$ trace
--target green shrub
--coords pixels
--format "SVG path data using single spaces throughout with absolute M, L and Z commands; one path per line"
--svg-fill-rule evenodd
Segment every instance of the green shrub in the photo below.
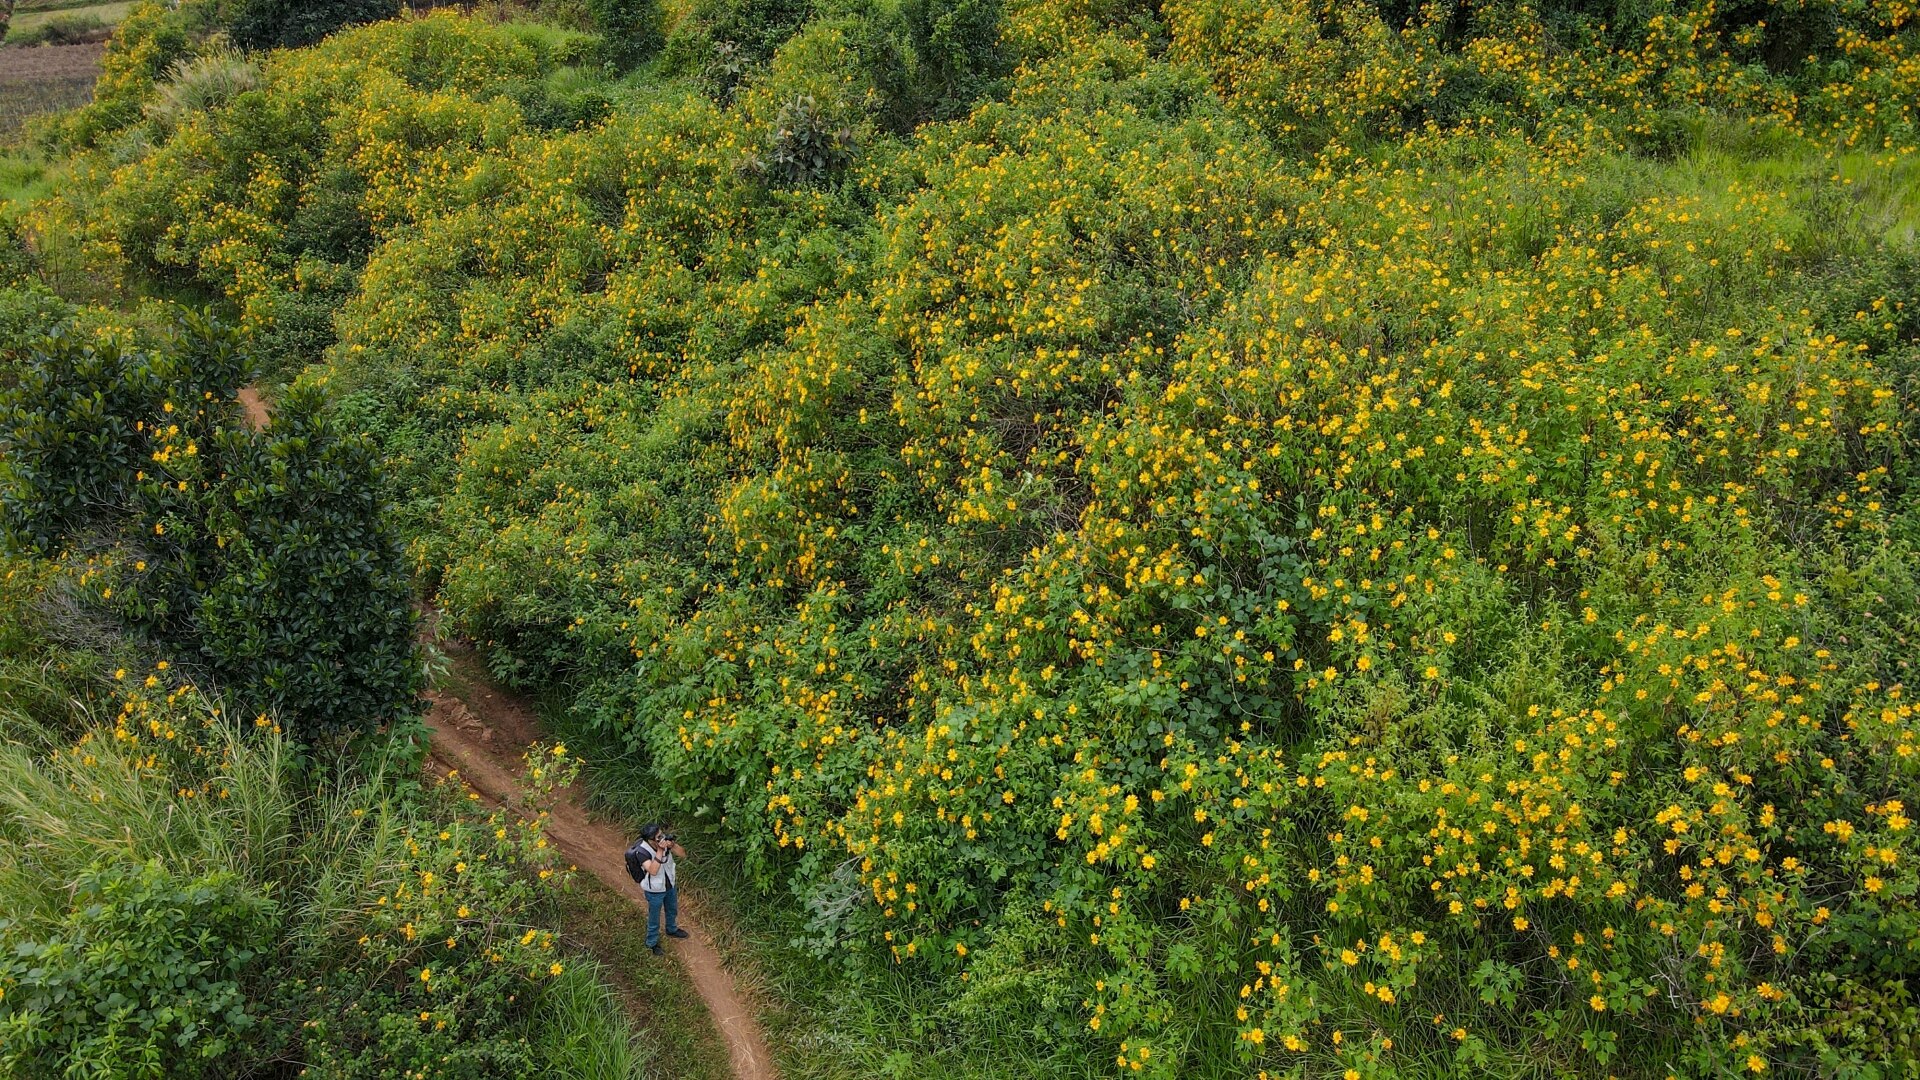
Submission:
M 7 45 L 15 47 L 26 47 L 42 45 L 70 45 L 96 40 L 105 35 L 108 26 L 93 12 L 58 13 L 30 28 L 3 37 Z
M 543 925 L 551 892 L 567 875 L 537 824 L 475 806 L 457 783 L 422 789 L 416 782 L 425 732 L 406 728 L 319 769 L 273 724 L 234 722 L 166 663 L 107 676 L 108 697 L 91 716 L 78 696 L 61 702 L 75 713 L 39 732 L 18 726 L 44 696 L 15 677 L 25 653 L 10 620 L 0 628 L 0 1076 L 195 1077 L 277 1075 L 293 1059 L 311 1076 L 389 1080 L 405 1069 L 445 1077 L 545 1076 L 629 1080 L 637 1075 L 632 1033 L 592 964 L 575 964 Z M 575 774 L 564 750 L 534 754 L 526 786 L 541 807 Z M 0 588 L 0 615 L 11 615 L 21 586 L 47 577 L 8 559 Z
M 231 330 L 187 316 L 169 338 L 146 350 L 55 335 L 24 364 L 21 379 L 0 402 L 0 506 L 8 539 L 20 549 L 42 553 L 75 552 L 75 588 L 86 605 L 207 672 L 245 709 L 277 712 L 305 739 L 377 725 L 411 708 L 420 677 L 412 656 L 410 590 L 397 546 L 385 524 L 369 445 L 335 431 L 318 394 L 307 389 L 287 395 L 267 432 L 249 431 L 239 420 L 233 396 L 252 368 Z
M 93 147 L 141 120 L 143 107 L 155 92 L 156 85 L 171 65 L 193 55 L 203 41 L 216 30 L 222 17 L 222 0 L 142 0 L 116 28 L 106 51 L 92 101 L 66 116 L 52 135 L 54 142 L 77 147 Z
M 278 713 L 305 739 L 382 724 L 413 708 L 420 675 L 413 656 L 411 590 L 397 542 L 386 525 L 370 444 L 336 430 L 318 393 L 301 389 L 278 400 L 273 422 L 263 435 L 230 430 L 218 435 L 208 469 L 189 480 L 206 485 L 189 497 L 158 500 L 147 521 L 173 524 L 171 543 L 158 536 L 142 545 L 159 557 L 147 576 L 131 575 L 119 610 L 131 624 L 159 639 L 198 649 L 197 660 L 247 706 Z
M 658 0 L 589 0 L 589 9 L 595 26 L 603 36 L 607 59 L 621 68 L 630 67 L 657 51 L 664 40 Z
M 921 116 L 942 119 L 964 114 L 972 102 L 1009 70 L 1008 59 L 1000 47 L 1003 0 L 903 0 L 900 9 L 912 50 L 914 91 Z
M 913 1 L 897 5 L 875 2 L 854 3 L 849 10 L 829 19 L 819 19 L 794 40 L 827 26 L 839 26 L 859 61 L 863 79 L 872 85 L 875 102 L 871 109 L 882 128 L 904 134 L 925 121 L 952 119 L 966 114 L 978 99 L 991 93 L 1010 69 L 1011 54 L 1000 45 L 1003 10 L 1001 0 L 969 0 L 949 5 Z
M 240 0 L 232 17 L 232 37 L 237 44 L 250 49 L 295 48 L 312 45 L 342 29 L 397 17 L 401 6 L 398 0 Z
M 278 1033 L 260 1029 L 260 1015 L 251 1008 L 247 983 L 258 975 L 272 940 L 277 907 L 229 871 L 169 871 L 157 860 L 135 865 L 107 865 L 87 870 L 74 884 L 73 907 L 65 919 L 47 931 L 1 918 L 0 928 L 0 1072 L 21 1076 L 106 1076 L 155 1079 L 232 1076 L 232 1061 L 259 1056 Z
M 812 95 L 801 95 L 789 99 L 782 104 L 759 153 L 747 161 L 750 170 L 782 186 L 803 186 L 823 182 L 844 170 L 853 158 L 855 143 L 853 129 L 824 111 Z
M 700 75 L 722 96 L 729 95 L 746 74 L 772 57 L 775 51 L 804 24 L 813 10 L 812 0 L 694 0 L 690 13 L 675 25 L 666 43 L 667 67 Z
M 116 341 L 96 347 L 55 326 L 45 341 L 35 343 L 0 408 L 0 446 L 8 450 L 0 468 L 0 505 L 7 539 L 15 548 L 50 554 L 63 549 L 68 537 L 95 533 L 134 501 L 140 474 L 151 461 L 147 424 L 153 416 L 171 417 L 173 396 L 195 405 L 184 434 L 197 442 L 210 437 L 217 426 L 200 401 L 205 395 L 227 396 L 245 380 L 244 361 L 230 348 L 205 358 L 167 349 L 154 356 Z
M 21 374 L 20 366 L 28 357 L 31 343 L 49 328 L 60 324 L 70 317 L 71 307 L 51 291 L 36 284 L 0 286 L 0 390 L 13 386 Z M 6 234 L 0 234 L 0 244 L 5 242 Z
M 611 114 L 614 99 L 610 89 L 596 72 L 579 68 L 562 68 L 548 74 L 544 79 L 526 84 L 513 92 L 528 125 L 546 131 L 574 129 L 599 122 Z
M 6 206 L 0 204 L 0 290 L 11 290 L 26 280 L 32 271 L 34 259 L 19 231 L 14 216 Z M 0 339 L 11 342 L 17 340 L 11 336 Z

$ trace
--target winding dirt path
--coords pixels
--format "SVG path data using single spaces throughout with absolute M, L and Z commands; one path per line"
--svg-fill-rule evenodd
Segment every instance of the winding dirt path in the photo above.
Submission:
M 470 650 L 448 649 L 466 692 L 464 698 L 442 691 L 428 692 L 432 758 L 487 800 L 504 806 L 519 807 L 522 795 L 517 782 L 524 750 L 543 735 L 533 712 L 525 702 L 490 683 Z M 705 929 L 704 912 L 696 896 L 682 890 L 679 909 L 690 938 L 665 942 L 685 967 L 725 1041 L 735 1080 L 777 1080 L 778 1074 L 757 1019 L 745 1005 Z M 547 836 L 569 860 L 645 912 L 646 898 L 625 871 L 624 853 L 629 841 L 617 825 L 593 819 L 583 808 L 580 792 L 564 792 L 550 812 Z

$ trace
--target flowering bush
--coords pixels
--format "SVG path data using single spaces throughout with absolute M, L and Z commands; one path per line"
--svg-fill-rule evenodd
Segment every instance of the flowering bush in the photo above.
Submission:
M 951 984 L 960 1022 L 1085 1043 L 1127 1074 L 1412 1075 L 1435 1071 L 1713 1076 L 1789 1069 L 1867 1077 L 1902 1026 L 1917 934 L 1911 823 L 1920 735 L 1910 695 L 1920 511 L 1912 486 L 1920 328 L 1911 222 L 1916 28 L 1899 4 L 1738 14 L 1662 5 L 1620 27 L 1562 6 L 1400 10 L 1369 4 L 1029 0 L 1002 11 L 994 47 L 1012 70 L 1004 94 L 892 139 L 884 51 L 842 14 L 822 18 L 747 66 L 728 104 L 658 84 L 595 127 L 532 135 L 492 87 L 366 77 L 367 96 L 292 136 L 364 176 L 369 233 L 326 365 L 306 376 L 381 444 L 419 572 L 504 678 L 575 692 L 575 711 L 646 758 L 666 794 L 716 811 L 754 879 L 804 896 L 819 948 L 854 948 Z M 241 229 L 240 195 L 296 206 L 320 189 L 312 172 L 164 207 L 130 168 L 107 188 L 102 257 L 196 259 L 239 306 L 277 291 L 294 256 L 274 228 Z M 740 167 L 798 92 L 861 134 L 837 185 L 757 185 Z M 506 32 L 441 18 L 343 35 L 322 49 L 378 59 L 401 34 L 488 56 Z M 282 109 L 321 79 L 290 56 L 249 108 Z M 196 150 L 189 127 L 150 164 L 252 160 Z M 1788 46 L 1824 18 L 1832 40 Z
M 545 921 L 547 900 L 569 875 L 544 836 L 543 816 L 488 812 L 454 783 L 409 800 L 389 776 L 360 776 L 333 790 L 313 790 L 298 777 L 285 733 L 264 717 L 240 730 L 165 661 L 145 673 L 115 672 L 113 723 L 87 724 L 43 755 L 17 744 L 15 682 L 0 683 L 0 717 L 10 740 L 0 755 L 0 888 L 8 913 L 0 922 L 0 1071 L 25 1077 L 75 1070 L 125 1077 L 228 1076 L 301 1060 L 312 1076 L 374 1078 L 406 1073 L 453 1078 L 570 1070 L 574 1064 L 543 1059 L 537 1048 L 556 1038 L 591 1045 L 626 1040 L 614 1007 L 580 1010 L 548 998 L 591 974 L 562 952 Z M 563 747 L 552 747 L 529 765 L 535 793 L 570 782 L 574 768 Z
M 86 148 L 107 142 L 140 119 L 144 105 L 154 96 L 156 86 L 170 66 L 193 55 L 198 41 L 212 30 L 220 13 L 218 0 L 182 0 L 177 4 L 159 0 L 140 0 L 119 24 L 106 49 L 92 101 L 62 118 L 50 132 L 54 142 Z
M 340 1078 L 388 1076 L 396 1068 L 455 1078 L 537 1073 L 554 1063 L 540 1060 L 524 1029 L 542 985 L 566 972 L 553 931 L 523 923 L 566 874 L 542 833 L 543 814 L 521 821 L 496 812 L 483 816 L 461 807 L 452 787 L 441 791 L 441 812 L 392 836 L 378 896 L 360 901 L 358 950 L 336 969 L 299 982 L 293 988 L 293 1008 L 305 1019 L 317 1075 Z M 531 770 L 545 775 L 551 767 L 543 761 Z

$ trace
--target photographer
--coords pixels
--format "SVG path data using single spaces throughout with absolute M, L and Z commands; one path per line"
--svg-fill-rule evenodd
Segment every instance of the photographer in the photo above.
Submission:
M 641 830 L 640 839 L 629 852 L 629 868 L 648 900 L 647 946 L 656 955 L 663 954 L 660 942 L 662 912 L 664 908 L 667 937 L 686 938 L 689 934 L 679 927 L 676 881 L 676 857 L 684 857 L 686 853 L 664 824 L 649 824 Z M 634 874 L 636 861 L 639 872 Z

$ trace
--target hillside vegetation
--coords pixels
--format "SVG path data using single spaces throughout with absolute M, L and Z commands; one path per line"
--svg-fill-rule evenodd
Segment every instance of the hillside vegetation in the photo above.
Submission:
M 372 477 L 372 448 L 334 426 L 316 393 L 290 394 L 268 432 L 248 428 L 232 396 L 248 365 L 231 330 L 193 315 L 163 327 L 70 307 L 37 288 L 0 292 L 0 522 L 8 549 L 0 557 L 0 1075 L 19 1078 L 304 1077 L 629 1077 L 639 1073 L 638 1046 L 596 968 L 567 954 L 550 927 L 552 887 L 567 878 L 536 822 L 485 809 L 456 786 L 422 786 L 425 732 L 413 717 L 421 676 L 405 574 Z M 529 764 L 539 792 L 571 778 L 572 764 L 557 747 Z
M 16 223 L 39 275 L 103 274 L 126 291 L 228 308 L 272 369 L 371 437 L 417 579 L 504 681 L 539 690 L 648 768 L 657 792 L 713 829 L 837 970 L 896 965 L 942 1001 L 932 1050 L 1001 1041 L 1049 1068 L 1145 1076 L 1898 1076 L 1917 1069 L 1919 719 L 1909 693 L 1919 624 L 1920 25 L 1897 1 L 1419 4 L 1357 0 L 702 1 L 626 10 L 612 37 L 440 14 L 347 31 L 306 50 L 194 60 L 233 79 L 165 67 L 195 48 L 152 4 L 129 17 L 94 104 L 53 133 L 70 180 Z

